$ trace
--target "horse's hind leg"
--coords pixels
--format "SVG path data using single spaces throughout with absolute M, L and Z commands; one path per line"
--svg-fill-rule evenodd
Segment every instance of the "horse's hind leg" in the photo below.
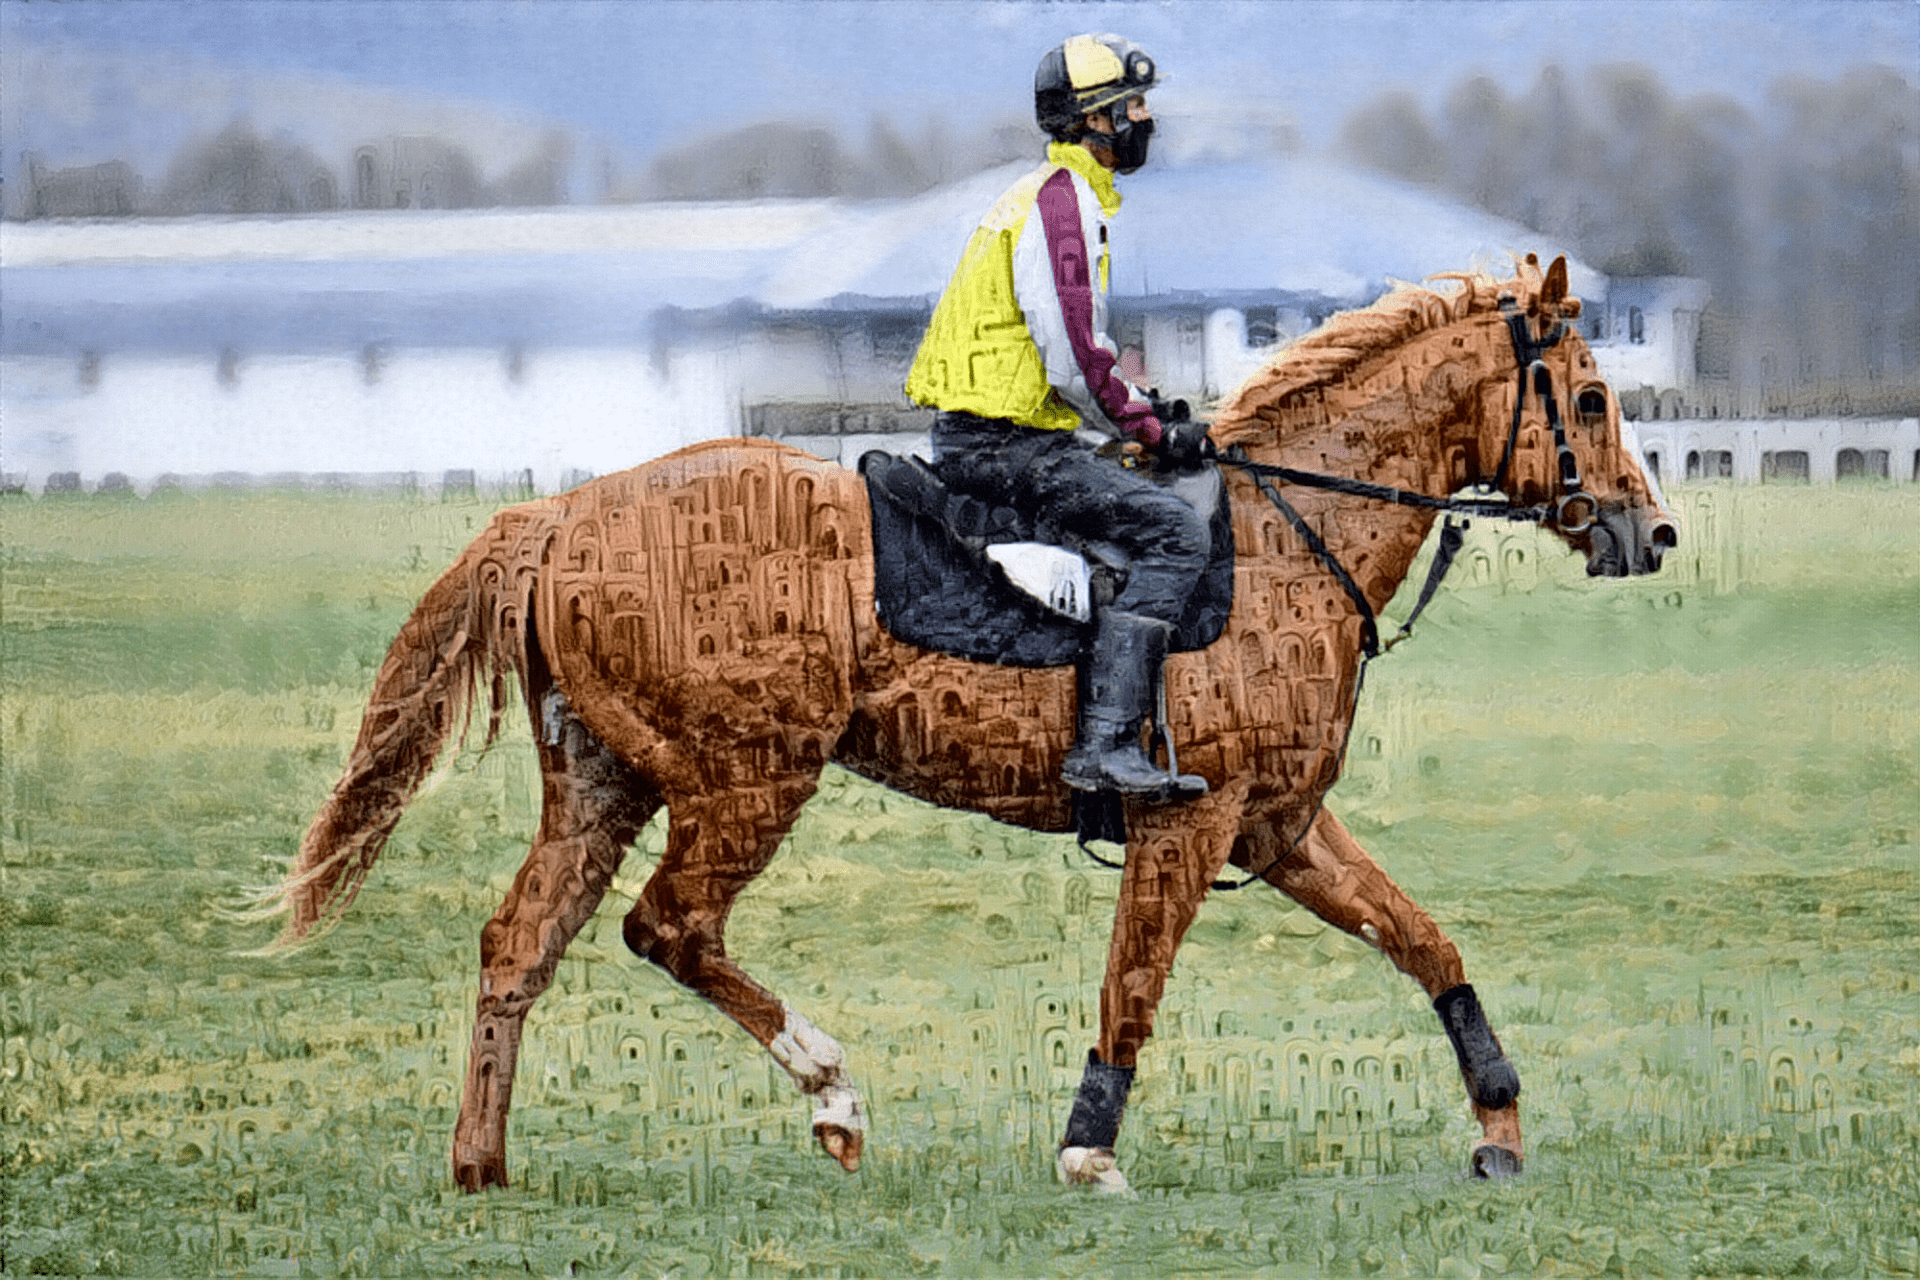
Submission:
M 506 1183 L 505 1132 L 519 1045 L 526 1014 L 551 982 L 562 954 L 599 905 L 630 843 L 661 803 L 656 793 L 579 722 L 555 689 L 543 693 L 534 719 L 543 774 L 543 814 L 534 844 L 502 906 L 482 931 L 480 989 L 470 1055 L 453 1149 L 455 1180 L 468 1192 Z
M 1330 923 L 1370 943 L 1420 984 L 1432 1000 L 1454 1048 L 1484 1140 L 1473 1153 L 1473 1173 L 1487 1178 L 1519 1173 L 1523 1155 L 1517 1100 L 1519 1079 L 1488 1025 L 1471 986 L 1467 984 L 1460 953 L 1427 912 L 1412 901 L 1329 812 L 1322 810 L 1301 847 L 1265 873 L 1265 879 Z M 1272 837 L 1254 839 L 1236 860 L 1263 868 L 1283 850 L 1263 847 Z
M 822 1146 L 850 1172 L 858 1167 L 865 1123 L 859 1098 L 846 1071 L 842 1047 L 758 983 L 725 953 L 724 927 L 735 898 L 768 864 L 818 782 L 818 769 L 784 778 L 763 777 L 711 795 L 669 797 L 670 829 L 666 854 L 624 922 L 625 938 L 630 948 L 718 1007 L 758 1040 L 815 1102 L 814 1131 Z

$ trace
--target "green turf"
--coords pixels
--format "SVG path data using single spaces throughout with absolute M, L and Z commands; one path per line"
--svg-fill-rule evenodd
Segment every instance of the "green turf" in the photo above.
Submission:
M 1120 1140 L 1138 1200 L 1114 1203 L 1054 1186 L 1050 1154 L 1088 1046 L 1117 881 L 1073 846 L 907 801 L 838 772 L 734 917 L 733 954 L 846 1045 L 874 1123 L 862 1172 L 849 1178 L 811 1147 L 807 1105 L 742 1032 L 624 952 L 617 921 L 664 839 L 651 828 L 530 1022 L 508 1145 L 516 1187 L 477 1198 L 453 1190 L 447 1156 L 472 1004 L 478 933 L 516 870 L 533 825 L 537 780 L 523 722 L 486 756 L 462 755 L 408 816 L 345 925 L 289 959 L 241 958 L 272 931 L 225 921 L 216 905 L 272 876 L 337 774 L 383 648 L 420 591 L 488 516 L 486 503 L 294 494 L 0 499 L 5 550 L 0 879 L 0 1267 L 11 1273 L 296 1274 L 1844 1274 L 1920 1272 L 1920 567 L 1920 488 L 1871 486 L 1832 490 L 1693 488 L 1674 494 L 1689 542 L 1659 578 L 1597 583 L 1534 533 L 1475 526 L 1464 566 L 1408 644 L 1374 664 L 1336 808 L 1387 869 L 1448 929 L 1522 1075 L 1530 1161 L 1524 1179 L 1495 1187 L 1461 1177 L 1474 1134 L 1448 1047 L 1418 991 L 1375 954 L 1259 886 L 1209 901 L 1180 957 Z

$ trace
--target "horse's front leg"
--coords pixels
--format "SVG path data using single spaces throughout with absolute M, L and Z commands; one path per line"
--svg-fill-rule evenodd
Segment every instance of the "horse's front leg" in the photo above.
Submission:
M 1114 1146 L 1140 1048 L 1151 1035 L 1155 1013 L 1179 946 L 1212 882 L 1228 860 L 1247 796 L 1246 781 L 1232 782 L 1191 803 L 1128 808 L 1129 843 L 1100 1005 L 1101 1029 L 1073 1105 L 1057 1159 L 1060 1180 L 1124 1194 L 1129 1189 L 1115 1158 Z
M 1429 915 L 1405 894 L 1331 813 L 1322 808 L 1301 847 L 1263 873 L 1265 879 L 1328 922 L 1376 947 L 1427 992 L 1453 1045 L 1483 1137 L 1472 1156 L 1472 1171 L 1480 1177 L 1505 1177 L 1521 1172 L 1523 1153 L 1517 1101 L 1520 1087 L 1517 1075 L 1487 1023 L 1472 987 L 1467 984 L 1459 951 Z M 1250 866 L 1264 869 L 1284 852 L 1270 832 L 1251 833 L 1241 852 Z

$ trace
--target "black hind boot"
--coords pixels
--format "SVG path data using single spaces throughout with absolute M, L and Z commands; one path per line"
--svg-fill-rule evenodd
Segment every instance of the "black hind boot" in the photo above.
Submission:
M 1208 793 L 1208 783 L 1196 775 L 1173 775 L 1150 760 L 1140 742 L 1140 730 L 1151 709 L 1171 630 L 1169 624 L 1145 616 L 1107 610 L 1100 614 L 1090 652 L 1081 664 L 1076 743 L 1065 759 L 1062 778 L 1072 788 L 1093 792 L 1111 791 L 1150 802 L 1195 799 Z

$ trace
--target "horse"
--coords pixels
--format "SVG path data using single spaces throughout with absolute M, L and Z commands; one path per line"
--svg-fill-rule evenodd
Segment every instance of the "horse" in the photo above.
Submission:
M 1073 829 L 1073 796 L 1058 777 L 1074 728 L 1075 670 L 969 662 L 896 640 L 876 616 L 869 496 L 856 473 L 773 441 L 713 441 L 501 511 L 421 598 L 385 655 L 344 773 L 315 816 L 283 881 L 254 899 L 257 917 L 286 916 L 271 953 L 315 938 L 347 911 L 407 804 L 487 691 L 487 743 L 497 736 L 515 679 L 531 722 L 544 784 L 538 834 L 503 903 L 481 931 L 479 993 L 451 1159 L 457 1185 L 469 1192 L 508 1184 L 504 1139 L 522 1026 L 569 944 L 599 906 L 631 842 L 663 805 L 670 825 L 663 856 L 623 920 L 625 945 L 722 1010 L 767 1050 L 811 1101 L 818 1144 L 850 1173 L 859 1167 L 867 1122 L 843 1046 L 735 963 L 724 931 L 735 896 L 768 865 L 829 762 L 924 800 L 1049 834 Z M 1504 1178 L 1523 1169 L 1518 1076 L 1490 1028 L 1452 941 L 1376 864 L 1322 800 L 1339 775 L 1365 657 L 1378 651 L 1377 621 L 1443 511 L 1456 508 L 1542 522 L 1603 577 L 1654 572 L 1677 533 L 1578 328 L 1564 258 L 1543 270 L 1531 255 L 1507 278 L 1457 272 L 1395 289 L 1284 347 L 1218 408 L 1210 428 L 1226 473 L 1233 542 L 1233 606 L 1217 641 L 1167 660 L 1162 737 L 1212 789 L 1192 803 L 1125 803 L 1126 849 L 1094 1043 L 1055 1163 L 1063 1182 L 1127 1191 L 1114 1149 L 1129 1085 L 1180 942 L 1216 879 L 1231 865 L 1376 948 L 1432 998 L 1480 1126 L 1470 1172 Z

